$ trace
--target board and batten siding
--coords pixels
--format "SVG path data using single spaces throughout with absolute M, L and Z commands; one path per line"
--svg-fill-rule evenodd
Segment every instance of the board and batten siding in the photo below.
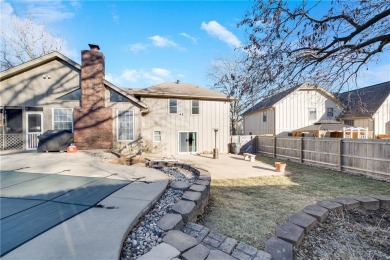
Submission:
M 247 135 L 273 135 L 274 133 L 274 125 L 275 127 L 274 118 L 275 120 L 274 113 L 274 108 L 264 110 L 255 112 L 244 116 L 244 134 Z M 265 113 L 267 119 L 264 123 L 263 121 L 263 117 Z
M 390 135 L 390 95 L 389 95 L 379 108 L 374 115 L 374 116 L 375 128 L 374 126 L 375 135 Z
M 338 115 L 342 112 L 342 108 L 334 101 L 321 94 L 320 92 L 313 90 L 302 89 L 293 92 L 275 104 L 275 115 L 276 119 L 275 126 L 275 135 L 284 135 L 288 132 L 310 125 L 321 120 L 335 120 Z M 316 108 L 316 118 L 312 120 L 309 117 L 309 108 Z M 327 116 L 327 108 L 333 108 L 333 116 Z
M 374 131 L 374 123 L 372 119 L 368 118 L 353 118 L 351 119 L 344 119 L 344 123 L 347 120 L 353 120 L 353 127 L 357 127 L 368 128 L 369 131 Z
M 327 97 L 317 90 L 313 89 L 298 89 L 288 95 L 278 102 L 271 108 L 265 110 L 261 110 L 244 116 L 244 134 L 248 135 L 250 133 L 257 135 L 276 135 L 283 136 L 292 131 L 306 126 L 311 125 L 320 120 L 335 120 L 342 111 L 342 107 L 333 100 Z M 316 118 L 312 120 L 309 119 L 309 108 L 316 108 Z M 333 108 L 333 116 L 327 116 L 327 108 Z M 263 113 L 267 113 L 267 121 L 263 123 Z
M 142 136 L 145 141 L 150 143 L 157 148 L 158 152 L 168 155 L 179 154 L 179 132 L 197 132 L 197 152 L 212 152 L 215 142 L 215 136 L 213 129 L 218 128 L 217 141 L 217 147 L 220 153 L 227 153 L 230 133 L 229 122 L 229 111 L 230 107 L 229 102 L 221 101 L 215 101 L 199 100 L 199 115 L 191 115 L 192 105 L 191 100 L 187 99 L 177 99 L 178 103 L 178 109 L 177 114 L 169 114 L 169 98 L 142 98 L 142 101 L 149 105 L 149 113 L 142 117 Z M 153 142 L 153 131 L 161 131 L 161 142 Z

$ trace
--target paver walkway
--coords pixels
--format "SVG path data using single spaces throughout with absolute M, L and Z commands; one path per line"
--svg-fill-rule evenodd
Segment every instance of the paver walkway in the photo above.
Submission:
M 137 223 L 139 219 L 163 193 L 168 183 L 168 177 L 159 171 L 150 168 L 118 165 L 103 163 L 98 159 L 81 152 L 75 154 L 57 153 L 37 153 L 0 153 L 0 160 L 2 173 L 1 190 L 2 201 L 1 238 L 1 252 L 6 253 L 1 259 L 119 259 L 122 243 L 129 230 Z M 12 241 L 19 240 L 25 243 L 13 250 L 4 243 L 4 239 Z M 54 227 L 39 235 L 42 230 L 40 226 L 46 228 Z M 19 237 L 27 237 L 32 240 L 27 242 Z M 33 240 L 31 234 L 38 235 Z M 117 188 L 110 190 L 110 185 Z M 110 192 L 118 190 L 107 197 Z M 98 203 L 99 207 L 91 207 Z M 103 195 L 99 199 L 99 192 Z M 23 212 L 30 213 L 23 216 Z

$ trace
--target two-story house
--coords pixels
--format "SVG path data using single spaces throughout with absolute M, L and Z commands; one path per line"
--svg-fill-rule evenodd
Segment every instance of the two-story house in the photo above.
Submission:
M 243 113 L 244 134 L 249 135 L 264 135 L 281 136 L 290 134 L 294 130 L 310 125 L 322 120 L 335 120 L 340 114 L 344 107 L 343 103 L 325 90 L 319 87 L 306 83 L 278 93 L 262 100 Z
M 137 140 L 144 142 L 150 142 L 152 146 L 160 147 L 160 153 L 169 155 L 182 153 L 201 152 L 211 152 L 216 144 L 221 153 L 227 153 L 229 130 L 229 103 L 231 99 L 225 95 L 199 86 L 177 82 L 164 83 L 144 89 L 132 89 L 120 88 L 105 80 L 105 58 L 98 45 L 90 45 L 91 49 L 82 51 L 82 61 L 80 65 L 58 52 L 53 52 L 0 73 L 0 103 L 1 115 L 0 144 L 1 150 L 10 149 L 36 149 L 38 143 L 37 136 L 48 130 L 65 129 L 73 132 L 75 145 L 81 149 L 107 149 L 126 146 Z

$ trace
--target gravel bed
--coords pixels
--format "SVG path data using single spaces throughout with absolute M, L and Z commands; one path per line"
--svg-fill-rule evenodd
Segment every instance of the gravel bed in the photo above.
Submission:
M 374 210 L 367 210 L 363 208 L 357 208 L 339 217 L 331 213 L 325 223 L 319 224 L 317 228 L 309 233 L 306 237 L 296 253 L 296 259 L 300 260 L 305 259 L 384 259 L 390 259 L 390 211 L 384 209 Z
M 162 238 L 165 234 L 157 225 L 158 220 L 171 211 L 172 206 L 181 198 L 184 192 L 179 190 L 175 190 L 169 187 L 162 196 L 138 224 L 131 231 L 125 241 L 122 248 L 121 258 L 122 260 L 129 259 L 136 259 L 141 256 L 150 251 L 153 247 L 162 242 Z M 170 177 L 170 182 L 175 181 L 184 181 L 192 185 L 195 182 L 196 178 L 192 172 L 180 168 L 172 167 L 162 167 L 160 170 Z

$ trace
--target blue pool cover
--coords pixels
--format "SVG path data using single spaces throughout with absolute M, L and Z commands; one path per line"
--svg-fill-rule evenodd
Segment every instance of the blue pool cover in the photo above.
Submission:
M 130 181 L 93 177 L 82 177 L 52 174 L 29 173 L 14 171 L 0 171 L 0 195 L 0 216 L 1 214 L 0 227 L 1 236 L 0 257 L 4 255 L 51 228 L 84 211 L 96 205 L 107 196 L 130 183 Z

